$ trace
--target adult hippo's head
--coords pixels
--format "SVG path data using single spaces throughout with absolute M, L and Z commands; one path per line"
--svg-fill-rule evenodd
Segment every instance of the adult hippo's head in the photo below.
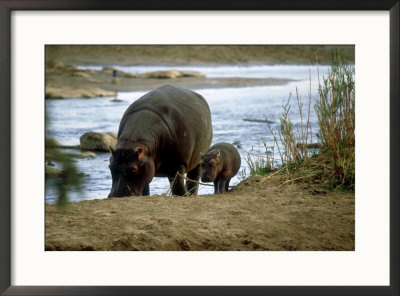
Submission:
M 109 167 L 112 175 L 112 187 L 108 197 L 120 197 L 136 195 L 144 195 L 144 188 L 151 182 L 155 172 L 154 162 L 153 162 L 152 158 L 147 155 L 146 147 L 139 146 L 131 149 L 121 149 L 111 150 L 112 154 Z

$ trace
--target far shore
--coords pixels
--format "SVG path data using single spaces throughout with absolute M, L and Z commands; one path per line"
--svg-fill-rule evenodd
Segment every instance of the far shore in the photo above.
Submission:
M 105 67 L 101 70 L 81 70 L 74 66 L 68 66 L 59 62 L 46 65 L 46 99 L 86 98 L 99 97 L 116 97 L 118 92 L 149 91 L 163 85 L 168 84 L 179 87 L 194 89 L 235 87 L 265 86 L 285 84 L 295 80 L 278 78 L 249 78 L 239 77 L 217 78 L 208 78 L 203 74 L 199 72 L 174 70 L 150 72 L 139 75 L 132 74 Z
M 81 64 L 102 65 L 138 65 L 142 64 L 149 65 L 211 65 L 232 64 L 236 65 L 243 64 L 252 65 L 269 64 L 330 64 L 331 60 L 331 54 L 333 50 L 340 50 L 342 57 L 346 58 L 349 62 L 354 62 L 354 46 L 350 45 L 50 45 L 46 47 L 46 61 L 60 61 L 66 64 L 81 65 Z

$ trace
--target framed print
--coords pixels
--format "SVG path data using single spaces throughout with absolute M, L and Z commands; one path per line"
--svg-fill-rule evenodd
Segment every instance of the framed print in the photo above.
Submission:
M 1 81 L 2 161 L 1 269 L 1 295 L 122 295 L 139 294 L 320 295 L 398 295 L 398 177 L 399 75 L 399 1 L 335 2 L 229 3 L 165 4 L 154 2 L 145 3 L 70 1 L 56 3 L 45 1 L 2 1 L 0 5 L 1 29 Z

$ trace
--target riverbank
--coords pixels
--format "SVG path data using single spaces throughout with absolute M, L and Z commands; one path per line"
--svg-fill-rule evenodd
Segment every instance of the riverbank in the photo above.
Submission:
M 45 246 L 46 250 L 140 250 L 144 251 L 155 250 L 271 250 L 279 251 L 292 250 L 355 250 L 355 234 L 354 193 L 338 192 L 313 192 L 307 183 L 289 183 L 281 186 L 286 179 L 278 174 L 271 177 L 255 176 L 243 181 L 230 192 L 224 195 L 204 195 L 195 197 L 159 196 L 117 198 L 77 202 L 71 203 L 64 211 L 53 205 L 46 204 L 46 236 Z
M 332 51 L 339 49 L 343 58 L 346 58 L 349 62 L 354 63 L 354 46 L 350 45 L 46 45 L 46 61 L 60 61 L 66 64 L 81 65 L 172 65 L 205 65 L 238 64 L 254 65 L 261 64 L 303 64 L 307 65 L 319 63 L 320 64 L 330 64 Z

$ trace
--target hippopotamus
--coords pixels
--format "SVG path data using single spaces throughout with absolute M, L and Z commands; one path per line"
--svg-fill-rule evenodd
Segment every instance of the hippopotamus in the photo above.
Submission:
M 209 148 L 206 154 L 201 155 L 201 166 L 202 170 L 201 175 L 201 182 L 214 182 L 214 194 L 222 194 L 229 190 L 228 189 L 231 178 L 235 176 L 239 170 L 241 165 L 241 160 L 240 155 L 236 148 L 232 144 L 226 143 L 217 143 Z
M 200 154 L 206 152 L 212 142 L 212 129 L 210 109 L 205 99 L 197 93 L 187 89 L 179 88 L 168 85 L 164 85 L 144 95 L 130 105 L 123 115 L 119 126 L 117 144 L 115 150 L 111 150 L 110 167 L 112 178 L 112 186 L 109 197 L 120 197 L 136 195 L 150 195 L 150 189 L 149 185 L 154 176 L 159 177 L 168 177 L 169 181 L 173 182 L 172 193 L 176 195 L 197 194 L 198 188 L 198 183 L 192 182 L 186 182 L 186 187 L 183 176 L 186 172 L 189 179 L 198 181 L 201 173 L 200 160 Z

